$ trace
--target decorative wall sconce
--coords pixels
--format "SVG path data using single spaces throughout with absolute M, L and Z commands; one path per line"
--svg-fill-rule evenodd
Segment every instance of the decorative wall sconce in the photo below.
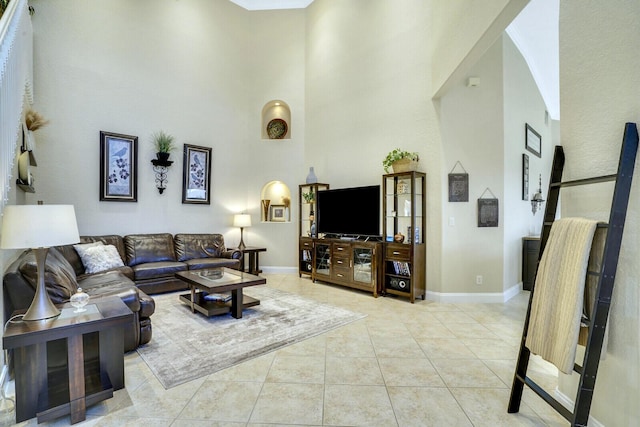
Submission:
M 166 187 L 167 179 L 168 168 L 172 165 L 173 161 L 166 160 L 162 159 L 152 159 L 151 162 L 153 165 L 153 169 L 155 173 L 155 178 L 156 186 L 160 194 L 162 194 Z
M 534 194 L 531 200 L 532 210 L 533 215 L 535 215 L 537 211 L 537 210 L 541 209 L 542 205 L 542 204 L 545 200 L 542 198 L 541 181 L 541 173 L 539 176 L 539 187 L 538 191 Z

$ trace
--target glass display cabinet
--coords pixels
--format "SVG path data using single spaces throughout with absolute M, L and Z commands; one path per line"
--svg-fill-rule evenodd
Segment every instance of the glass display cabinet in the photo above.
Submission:
M 299 237 L 299 249 L 298 253 L 299 277 L 303 275 L 311 275 L 313 270 L 315 252 L 314 249 L 314 237 L 318 237 L 315 224 L 316 198 L 318 191 L 329 189 L 329 184 L 315 183 L 312 184 L 305 184 L 299 185 Z
M 385 244 L 383 265 L 384 285 L 384 292 L 401 296 L 409 297 L 412 304 L 417 296 L 426 299 L 426 175 L 420 172 L 410 171 L 383 175 L 383 227 Z

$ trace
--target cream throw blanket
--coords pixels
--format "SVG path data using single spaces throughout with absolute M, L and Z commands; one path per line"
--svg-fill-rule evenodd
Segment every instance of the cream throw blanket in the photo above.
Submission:
M 597 222 L 580 218 L 563 218 L 554 222 L 538 268 L 533 295 L 530 319 L 526 345 L 531 352 L 554 364 L 562 372 L 570 374 L 573 369 L 583 307 L 584 286 L 590 250 Z

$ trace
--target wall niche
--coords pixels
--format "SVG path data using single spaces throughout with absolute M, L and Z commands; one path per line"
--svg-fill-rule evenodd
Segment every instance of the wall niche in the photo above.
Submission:
M 261 222 L 280 222 L 282 223 L 291 221 L 291 192 L 287 185 L 280 181 L 271 181 L 263 186 L 261 193 Z
M 291 114 L 290 109 L 287 103 L 281 100 L 273 100 L 266 103 L 262 110 L 261 139 L 291 139 Z

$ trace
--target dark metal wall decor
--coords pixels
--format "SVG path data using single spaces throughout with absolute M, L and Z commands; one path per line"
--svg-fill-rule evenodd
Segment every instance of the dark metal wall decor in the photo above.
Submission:
M 469 198 L 469 175 L 459 161 L 457 161 L 448 176 L 449 196 L 449 202 L 468 202 Z M 459 164 L 464 173 L 455 173 L 453 172 Z
M 488 186 L 477 201 L 478 205 L 478 227 L 498 227 L 499 221 L 499 202 Z M 484 195 L 488 192 L 491 194 L 492 198 L 484 198 Z

